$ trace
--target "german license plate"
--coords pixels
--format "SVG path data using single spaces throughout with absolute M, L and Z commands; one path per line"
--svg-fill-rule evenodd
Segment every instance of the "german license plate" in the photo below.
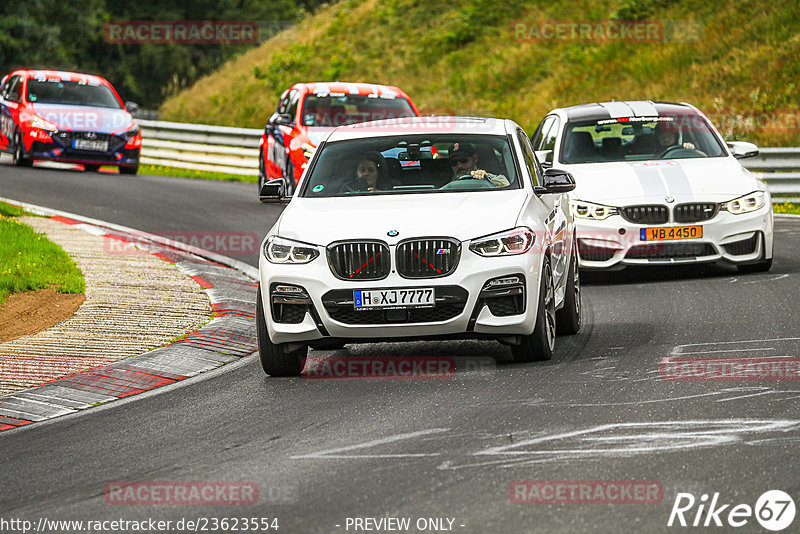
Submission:
M 693 226 L 664 227 L 648 228 L 640 228 L 640 241 L 654 241 L 675 240 L 703 238 L 703 228 L 698 224 Z
M 355 309 L 397 308 L 407 308 L 430 307 L 435 306 L 435 292 L 433 288 L 409 288 L 405 289 L 381 289 L 359 290 L 354 290 L 354 305 Z
M 104 152 L 108 150 L 108 142 L 104 140 L 96 140 L 78 139 L 74 139 L 74 148 L 80 150 Z

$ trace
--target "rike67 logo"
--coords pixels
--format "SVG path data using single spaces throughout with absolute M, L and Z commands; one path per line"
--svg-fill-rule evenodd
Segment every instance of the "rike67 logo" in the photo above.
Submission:
M 754 518 L 764 528 L 770 531 L 782 531 L 792 524 L 795 517 L 796 511 L 794 500 L 785 492 L 778 490 L 771 490 L 762 494 L 757 500 L 754 507 L 744 503 L 736 504 L 726 503 L 720 499 L 720 494 L 715 492 L 709 502 L 709 494 L 703 494 L 698 501 L 692 493 L 678 493 L 670 514 L 667 526 L 695 527 L 724 526 L 738 528 L 747 525 Z

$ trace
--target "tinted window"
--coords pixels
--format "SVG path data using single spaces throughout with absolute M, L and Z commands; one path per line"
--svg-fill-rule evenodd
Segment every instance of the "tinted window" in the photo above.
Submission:
M 27 86 L 26 98 L 30 103 L 51 104 L 59 104 L 122 109 L 122 105 L 108 86 L 102 85 L 92 85 L 79 82 L 74 82 L 59 80 L 43 80 L 29 79 Z
M 383 95 L 364 95 L 328 93 L 324 94 L 312 94 L 305 96 L 302 113 L 302 124 L 308 126 L 315 126 L 332 127 L 377 120 L 416 116 L 409 102 L 403 98 Z
M 556 117 L 550 116 L 544 119 L 537 129 L 537 130 L 533 137 L 532 141 L 533 149 L 537 151 L 542 150 L 541 146 L 545 135 L 550 129 Z
M 300 94 L 300 91 L 294 90 L 289 93 L 288 99 L 288 104 L 285 113 L 290 115 L 293 121 L 294 121 L 297 111 L 298 102 Z
M 585 163 L 598 162 L 721 157 L 726 155 L 723 147 L 702 116 L 694 114 L 666 115 L 655 117 L 633 117 L 574 122 L 568 123 L 565 129 L 562 143 L 560 160 L 565 163 Z
M 311 172 L 302 189 L 301 197 L 323 197 L 357 195 L 409 194 L 499 190 L 520 188 L 509 139 L 505 136 L 436 134 L 426 136 L 414 135 L 371 138 L 325 143 L 315 158 Z M 464 158 L 473 158 L 476 169 L 484 170 L 490 175 L 488 180 L 464 179 L 456 180 L 455 169 L 464 164 Z M 375 185 L 371 186 L 356 172 L 359 167 L 371 167 L 363 161 L 368 158 L 376 164 L 377 178 L 373 178 Z M 455 142 L 469 147 L 462 153 L 454 154 L 451 161 L 449 151 Z M 373 187 L 379 192 L 368 192 L 369 187 Z

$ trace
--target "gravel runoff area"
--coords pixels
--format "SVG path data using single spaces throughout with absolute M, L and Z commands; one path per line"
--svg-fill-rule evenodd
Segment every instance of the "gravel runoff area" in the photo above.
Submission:
M 0 432 L 70 413 L 161 386 L 207 371 L 248 355 L 256 350 L 254 311 L 257 285 L 252 277 L 254 269 L 241 266 L 235 269 L 223 264 L 235 261 L 130 229 L 42 208 L 37 211 L 57 216 L 50 218 L 27 217 L 22 220 L 61 246 L 75 259 L 86 280 L 86 300 L 72 317 L 41 332 L 0 344 Z M 22 204 L 27 209 L 38 207 Z
M 118 247 L 106 237 L 89 233 L 77 225 L 65 224 L 62 220 L 36 217 L 21 217 L 20 221 L 41 233 L 60 246 L 75 260 L 86 281 L 86 300 L 72 317 L 41 332 L 0 344 L 0 359 L 3 363 L 0 375 L 0 395 L 22 390 L 68 375 L 107 364 L 120 359 L 139 354 L 168 343 L 180 336 L 197 329 L 203 321 L 209 321 L 212 310 L 209 299 L 199 284 L 174 266 L 155 256 L 131 247 Z

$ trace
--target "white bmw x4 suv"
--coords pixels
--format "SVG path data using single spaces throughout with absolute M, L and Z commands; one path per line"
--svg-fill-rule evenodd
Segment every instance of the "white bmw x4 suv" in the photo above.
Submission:
M 540 168 L 525 132 L 511 120 L 446 117 L 423 117 L 365 123 L 337 128 L 319 145 L 290 202 L 262 244 L 257 316 L 260 357 L 265 373 L 274 376 L 300 375 L 309 347 L 327 348 L 355 342 L 464 338 L 494 339 L 511 346 L 515 361 L 547 360 L 552 357 L 556 333 L 577 333 L 581 322 L 580 287 L 574 231 L 567 195 L 575 184 L 568 172 Z M 265 184 L 260 196 L 275 199 L 284 194 L 279 185 Z
M 773 219 L 770 195 L 765 185 L 739 163 L 739 159 L 758 155 L 757 146 L 742 142 L 726 143 L 704 114 L 692 105 L 647 101 L 614 101 L 574 106 L 551 111 L 540 124 L 531 141 L 544 166 L 552 165 L 570 172 L 575 178 L 576 188 L 571 194 L 573 212 L 577 226 L 581 267 L 595 269 L 621 268 L 625 265 L 656 265 L 723 261 L 737 266 L 740 271 L 765 271 L 771 268 L 773 253 Z

